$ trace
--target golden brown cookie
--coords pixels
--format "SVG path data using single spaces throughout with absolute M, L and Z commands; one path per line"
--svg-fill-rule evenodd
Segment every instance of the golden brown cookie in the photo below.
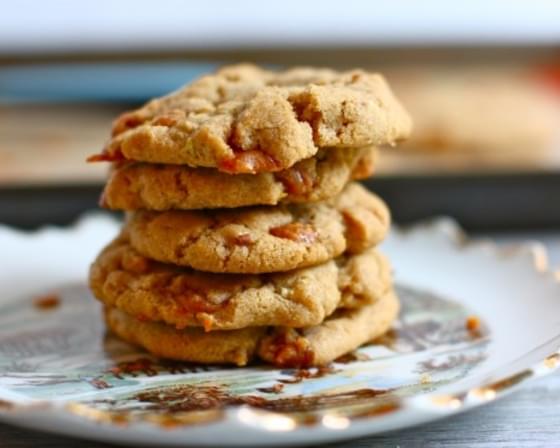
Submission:
M 386 259 L 372 248 L 359 255 L 347 256 L 316 266 L 283 273 L 260 275 L 238 274 L 213 274 L 156 262 L 144 257 L 132 248 L 126 235 L 122 235 L 103 250 L 91 267 L 90 276 L 90 286 L 95 296 L 106 305 L 117 308 L 142 320 L 162 321 L 180 328 L 191 326 L 203 326 L 206 330 L 243 328 L 250 326 L 281 326 L 300 327 L 319 324 L 339 306 L 355 307 L 376 301 L 389 288 L 391 280 L 390 268 Z
M 321 324 L 300 330 L 283 328 L 250 327 L 238 330 L 205 332 L 197 328 L 187 328 L 180 330 L 164 324 L 139 320 L 115 308 L 106 307 L 105 316 L 108 327 L 119 337 L 131 343 L 141 346 L 156 356 L 189 362 L 245 365 L 256 356 L 278 367 L 303 367 L 324 365 L 370 341 L 386 332 L 397 317 L 399 308 L 398 300 L 393 291 L 389 291 L 376 302 L 356 309 L 338 311 Z
M 557 148 L 560 137 L 560 98 L 554 95 L 535 77 L 508 66 L 504 69 L 488 67 L 484 68 L 474 66 L 470 68 L 460 67 L 443 67 L 427 70 L 414 67 L 393 74 L 392 84 L 398 87 L 399 96 L 414 118 L 414 130 L 406 146 L 411 151 L 447 152 L 473 155 L 472 161 L 477 167 L 484 161 L 500 160 L 504 165 L 522 156 L 527 161 L 534 160 L 548 150 Z M 468 161 L 462 163 L 463 169 Z
M 119 337 L 126 341 L 142 347 L 158 357 L 208 364 L 234 364 L 240 366 L 246 365 L 256 352 L 259 341 L 267 331 L 267 327 L 250 327 L 237 330 L 204 332 L 201 328 L 190 327 L 180 330 L 168 325 L 141 320 L 131 316 L 116 308 L 105 307 L 105 319 L 108 327 Z
M 101 200 L 101 205 L 111 209 L 130 210 L 145 209 L 154 210 L 220 208 L 230 208 L 257 205 L 275 205 L 279 203 L 296 203 L 321 201 L 338 195 L 349 180 L 365 178 L 371 175 L 374 169 L 377 150 L 373 147 L 321 151 L 312 158 L 299 162 L 289 169 L 275 173 L 246 174 L 230 175 L 206 168 L 192 168 L 176 165 L 160 165 L 140 163 L 125 164 L 115 167 L 109 178 Z
M 211 167 L 227 173 L 254 173 L 279 171 L 293 166 L 296 162 L 314 156 L 320 148 L 346 148 L 363 146 L 392 144 L 407 137 L 411 129 L 410 118 L 392 93 L 384 78 L 378 74 L 356 70 L 341 72 L 323 69 L 294 69 L 283 72 L 273 72 L 249 65 L 237 65 L 223 68 L 214 74 L 205 76 L 166 97 L 152 100 L 140 109 L 123 114 L 114 124 L 112 137 L 101 155 L 94 156 L 89 160 L 132 160 L 156 163 L 187 165 L 193 167 Z
M 382 241 L 388 231 L 390 219 L 389 211 L 381 199 L 358 184 L 349 184 L 339 197 L 330 201 L 311 204 L 298 204 L 213 211 L 173 211 L 161 212 L 139 211 L 130 213 L 126 226 L 131 245 L 142 255 L 162 262 L 185 266 L 202 271 L 221 273 L 258 273 L 281 272 L 318 264 L 334 258 L 346 251 L 353 253 L 360 252 Z

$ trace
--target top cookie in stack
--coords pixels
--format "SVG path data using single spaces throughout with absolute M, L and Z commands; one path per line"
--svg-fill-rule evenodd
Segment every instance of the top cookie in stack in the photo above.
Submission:
M 202 78 L 168 96 L 153 100 L 134 112 L 125 113 L 114 122 L 112 137 L 101 154 L 90 157 L 91 161 L 112 161 L 113 167 L 101 201 L 105 207 L 130 211 L 122 234 L 101 253 L 91 268 L 90 283 L 95 296 L 106 305 L 106 321 L 116 334 L 161 356 L 203 363 L 229 362 L 243 365 L 255 356 L 279 366 L 325 364 L 387 330 L 397 314 L 398 303 L 392 291 L 388 261 L 374 249 L 387 233 L 390 219 L 388 210 L 380 199 L 352 181 L 373 174 L 377 146 L 394 144 L 408 135 L 411 125 L 409 117 L 392 94 L 382 76 L 357 70 L 346 72 L 301 68 L 276 73 L 247 65 L 227 67 Z
M 138 110 L 124 114 L 114 122 L 112 137 L 102 153 L 89 159 L 120 162 L 110 178 L 104 197 L 104 206 L 119 209 L 190 209 L 260 205 L 323 200 L 338 194 L 349 179 L 370 176 L 374 161 L 374 146 L 393 144 L 409 135 L 411 120 L 393 95 L 382 76 L 361 71 L 340 72 L 324 69 L 294 69 L 277 73 L 246 65 L 225 68 L 212 75 L 206 76 L 163 98 L 153 100 Z

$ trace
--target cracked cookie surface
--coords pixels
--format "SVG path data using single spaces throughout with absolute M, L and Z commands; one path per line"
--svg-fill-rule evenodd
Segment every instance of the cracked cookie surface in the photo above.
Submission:
M 348 185 L 340 195 L 331 201 L 312 204 L 299 204 L 211 211 L 172 211 L 162 212 L 140 211 L 130 213 L 125 227 L 133 247 L 144 256 L 163 262 L 190 267 L 197 270 L 221 273 L 258 273 L 281 272 L 322 263 L 339 256 L 344 252 L 358 253 L 381 242 L 388 230 L 390 223 L 389 211 L 381 199 L 357 183 Z
M 297 68 L 281 72 L 268 71 L 251 65 L 237 65 L 222 68 L 214 74 L 205 76 L 167 96 L 150 101 L 140 109 L 123 114 L 114 123 L 112 137 L 101 154 L 91 157 L 90 161 L 108 161 L 131 160 L 155 163 L 187 165 L 193 167 L 211 167 L 227 173 L 255 173 L 280 171 L 290 167 L 299 161 L 313 156 L 320 148 L 347 148 L 371 145 L 391 145 L 407 137 L 411 130 L 411 120 L 381 75 L 358 70 L 339 72 L 327 69 Z
M 108 326 L 116 335 L 129 342 L 141 346 L 156 356 L 184 361 L 203 363 L 228 363 L 243 366 L 257 356 L 263 360 L 278 367 L 304 367 L 325 365 L 339 357 L 380 336 L 388 330 L 396 318 L 399 310 L 398 300 L 393 291 L 388 290 L 377 302 L 355 309 L 338 311 L 320 324 L 303 329 L 291 329 L 279 327 L 250 327 L 238 330 L 205 332 L 197 328 L 187 328 L 179 330 L 165 324 L 141 321 L 115 308 L 105 307 L 105 318 Z
M 130 244 L 127 235 L 123 234 L 104 249 L 93 264 L 90 271 L 90 286 L 95 296 L 107 305 L 121 310 L 143 321 L 161 321 L 178 328 L 201 326 L 207 331 L 219 329 L 236 329 L 255 326 L 278 326 L 303 327 L 319 324 L 338 307 L 357 307 L 377 301 L 390 286 L 391 280 L 390 268 L 386 258 L 372 248 L 358 255 L 344 256 L 316 266 L 283 273 L 257 275 L 243 274 L 222 274 L 206 273 L 154 261 L 139 254 Z
M 315 202 L 331 198 L 339 194 L 347 183 L 352 179 L 368 178 L 373 172 L 378 151 L 373 147 L 359 148 L 322 150 L 313 157 L 299 162 L 291 168 L 275 173 L 245 174 L 231 175 L 207 168 L 193 168 L 176 165 L 162 165 L 142 163 L 127 163 L 116 166 L 110 175 L 101 198 L 101 205 L 110 209 L 129 210 L 145 209 L 161 211 L 175 209 L 181 210 L 215 208 L 231 208 L 258 205 L 275 205 L 281 203 L 292 203 Z

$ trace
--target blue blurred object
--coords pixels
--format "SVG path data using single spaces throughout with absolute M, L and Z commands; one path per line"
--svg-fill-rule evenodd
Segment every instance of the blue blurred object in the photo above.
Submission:
M 19 65 L 0 68 L 0 103 L 28 102 L 139 102 L 168 93 L 204 74 L 214 70 L 221 64 L 213 63 L 161 63 L 95 63 L 32 65 Z

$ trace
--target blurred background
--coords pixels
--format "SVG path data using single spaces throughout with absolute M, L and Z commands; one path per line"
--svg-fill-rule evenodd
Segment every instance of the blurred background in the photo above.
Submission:
M 126 0 L 86 2 L 21 0 L 4 4 L 0 16 L 0 222 L 25 228 L 71 222 L 83 212 L 95 208 L 107 168 L 102 164 L 86 165 L 85 157 L 100 150 L 109 135 L 110 123 L 121 111 L 134 108 L 151 97 L 162 95 L 225 63 L 250 62 L 272 66 L 315 65 L 342 68 L 361 67 L 383 72 L 415 120 L 414 136 L 402 147 L 384 149 L 377 174 L 368 184 L 389 202 L 397 222 L 407 223 L 435 215 L 451 215 L 469 230 L 482 231 L 557 228 L 560 224 L 560 30 L 560 1 L 493 1 L 334 1 L 308 2 L 285 0 L 278 2 L 207 0 L 203 2 Z

